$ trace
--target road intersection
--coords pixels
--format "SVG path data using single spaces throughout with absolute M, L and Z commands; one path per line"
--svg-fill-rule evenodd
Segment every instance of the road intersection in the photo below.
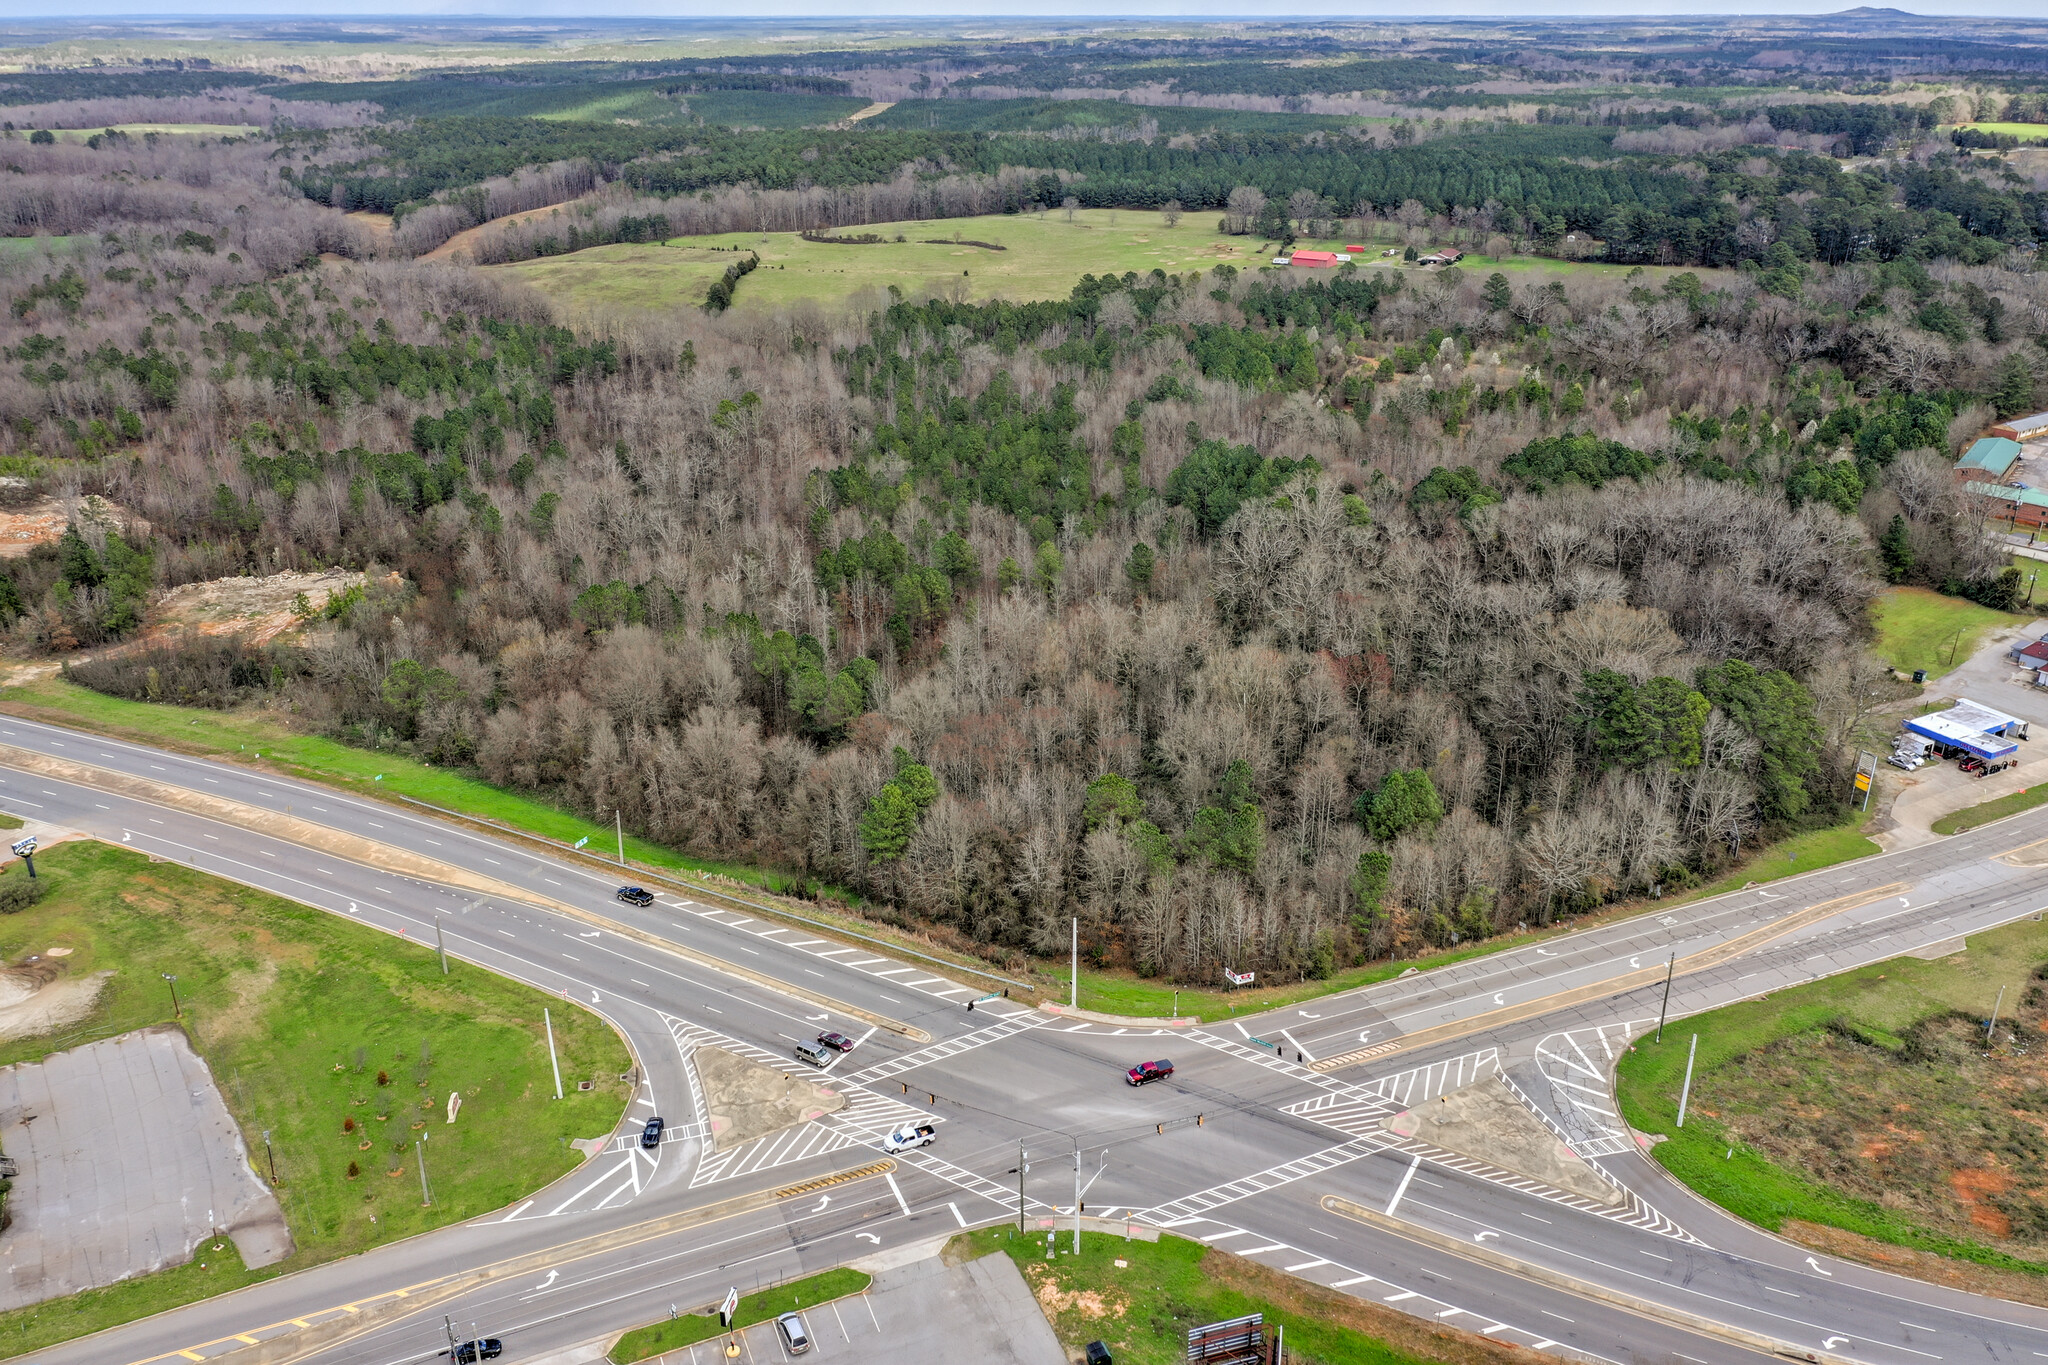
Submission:
M 582 1168 L 508 1210 L 26 1356 L 53 1365 L 223 1360 L 261 1345 L 263 1359 L 391 1365 L 434 1358 L 442 1314 L 489 1323 L 518 1361 L 742 1290 L 958 1229 L 1018 1218 L 1017 1153 L 1029 1153 L 1023 1217 L 1071 1217 L 1077 1167 L 1089 1216 L 1139 1218 L 1332 1288 L 1572 1359 L 1735 1361 L 1786 1351 L 1825 1360 L 1892 1362 L 2048 1360 L 2048 1312 L 1944 1289 L 1810 1254 L 1733 1220 L 1674 1184 L 1636 1151 L 1610 1099 L 1613 1060 L 1659 1014 L 1668 969 L 1673 1018 L 1958 938 L 2048 907 L 2048 812 L 2024 815 L 1937 844 L 1866 859 L 1252 1017 L 1171 1029 L 1062 1017 L 997 998 L 978 976 L 666 889 L 644 908 L 614 901 L 615 875 L 577 859 L 321 785 L 0 716 L 0 806 L 274 892 L 431 947 L 592 1008 L 620 1029 L 640 1065 L 640 1086 L 620 1131 Z M 1489 1075 L 1500 1075 L 1614 1190 L 1605 1200 L 1561 1189 L 1388 1130 L 1385 1119 Z M 716 1150 L 689 1056 L 704 1045 L 785 1067 L 794 1044 L 829 1028 L 863 1040 L 817 1079 L 848 1097 L 845 1110 L 749 1143 Z M 940 1122 L 935 1146 L 885 1158 L 879 1138 L 910 1115 Z M 1139 1090 L 1122 1083 L 1125 1067 L 1163 1053 L 1176 1074 Z M 671 1125 L 659 1149 L 643 1153 L 630 1136 L 656 1112 Z

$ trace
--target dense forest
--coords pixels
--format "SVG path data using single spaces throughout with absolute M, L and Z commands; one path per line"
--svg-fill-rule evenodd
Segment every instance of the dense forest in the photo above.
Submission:
M 1949 470 L 1960 441 L 2043 400 L 2048 293 L 2030 262 L 2045 203 L 2031 179 L 1938 137 L 1929 104 L 1793 99 L 1602 121 L 1111 140 L 886 128 L 759 131 L 451 112 L 432 89 L 403 118 L 202 138 L 7 139 L 0 222 L 68 239 L 0 262 L 0 467 L 9 499 L 60 498 L 71 526 L 0 573 L 0 617 L 13 652 L 66 658 L 74 682 L 147 701 L 266 706 L 305 730 L 460 767 L 700 854 L 759 864 L 1002 955 L 1056 950 L 1073 915 L 1093 959 L 1191 981 L 1227 966 L 1290 978 L 1574 914 L 1711 877 L 1757 840 L 1837 819 L 1883 671 L 1866 654 L 1870 601 L 1888 580 L 2010 605 L 2015 584 Z M 508 259 L 772 219 L 793 229 L 924 215 L 1167 202 L 1271 239 L 1363 220 L 1543 251 L 1591 234 L 1607 269 L 1202 270 L 1082 277 L 1062 299 L 977 303 L 944 288 L 775 313 L 689 310 L 572 329 L 502 274 L 412 258 L 473 223 L 553 201 L 577 211 L 481 239 L 474 259 Z M 365 574 L 282 644 L 141 633 L 154 591 L 188 582 L 337 565 Z M 714 79 L 835 98 L 877 68 L 857 60 L 617 70 L 682 98 Z M 1384 89 L 1508 70 L 1511 52 L 1464 50 L 1451 63 L 1357 53 Z M 546 68 L 499 93 L 537 99 L 568 79 Z M 389 238 L 348 211 L 405 208 Z M 1514 70 L 1572 68 L 1525 50 Z

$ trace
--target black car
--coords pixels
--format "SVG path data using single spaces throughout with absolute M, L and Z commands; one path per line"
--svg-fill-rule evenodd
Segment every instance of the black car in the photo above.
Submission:
M 1174 1070 L 1173 1065 L 1169 1060 L 1162 1059 L 1154 1061 L 1143 1062 L 1129 1069 L 1126 1074 L 1128 1085 L 1137 1086 L 1170 1077 Z
M 488 1360 L 500 1357 L 503 1353 L 502 1341 L 497 1338 L 483 1338 L 459 1343 L 454 1350 L 455 1365 L 476 1365 L 481 1360 Z M 441 1355 L 446 1356 L 450 1353 L 444 1350 Z
M 628 904 L 641 907 L 653 905 L 655 898 L 652 892 L 637 886 L 624 886 L 615 891 L 615 899 Z
M 665 1123 L 661 1117 L 653 1117 L 647 1121 L 640 1138 L 640 1147 L 648 1149 L 657 1148 L 661 1141 Z
M 831 1048 L 839 1052 L 850 1052 L 855 1046 L 855 1040 L 841 1033 L 835 1032 L 826 1032 L 819 1034 L 816 1041 L 821 1045 Z

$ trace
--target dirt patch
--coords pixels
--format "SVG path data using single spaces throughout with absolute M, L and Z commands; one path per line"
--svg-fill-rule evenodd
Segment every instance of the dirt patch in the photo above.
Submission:
M 459 233 L 417 259 L 428 261 L 453 261 L 459 256 L 466 261 L 470 258 L 470 249 L 482 235 L 496 228 L 513 225 L 568 207 L 578 201 L 574 199 L 494 219 Z
M 705 1098 L 715 1148 L 723 1150 L 841 1110 L 848 1104 L 845 1096 L 794 1073 L 769 1067 L 719 1048 L 699 1047 L 690 1057 Z
M 367 580 L 363 573 L 334 570 L 317 573 L 287 572 L 273 575 L 226 578 L 182 585 L 163 593 L 150 607 L 147 633 L 191 631 L 206 635 L 241 635 L 255 643 L 266 643 L 302 625 L 294 605 L 302 593 L 312 608 L 321 609 L 335 596 Z
M 133 526 L 144 530 L 130 511 L 96 494 L 77 499 L 43 498 L 22 508 L 0 508 L 0 559 L 23 558 L 36 546 L 56 542 L 74 519 L 96 520 L 125 533 Z
M 1398 1136 L 1415 1138 L 1609 1205 L 1620 1204 L 1623 1194 L 1602 1178 L 1562 1141 L 1495 1076 L 1490 1077 L 1391 1117 L 1384 1126 Z
M 90 1015 L 111 972 L 98 972 L 82 978 L 66 979 L 64 963 L 49 955 L 37 955 L 0 970 L 0 1040 L 52 1033 Z
M 363 210 L 347 213 L 348 218 L 368 229 L 377 245 L 381 247 L 389 245 L 393 234 L 393 215 Z
M 1060 1313 L 1075 1312 L 1089 1318 L 1099 1319 L 1114 1315 L 1120 1316 L 1128 1309 L 1128 1301 L 1121 1296 L 1107 1296 L 1091 1290 L 1062 1291 L 1041 1266 L 1031 1265 L 1034 1296 L 1049 1317 Z

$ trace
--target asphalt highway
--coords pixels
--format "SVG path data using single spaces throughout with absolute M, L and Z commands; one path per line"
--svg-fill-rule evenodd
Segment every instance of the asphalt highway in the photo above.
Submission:
M 2048 1314 L 1809 1255 L 1698 1202 L 1637 1154 L 1614 1115 L 1608 1081 L 1616 1051 L 1657 1019 L 1670 959 L 1672 1019 L 2038 913 L 2048 902 L 2048 861 L 2023 850 L 2048 838 L 2048 811 L 2021 816 L 1922 849 L 1863 860 L 1275 1012 L 1174 1030 L 1078 1021 L 983 997 L 987 984 L 786 924 L 666 894 L 642 910 L 616 902 L 610 874 L 383 802 L 221 763 L 0 716 L 0 757 L 0 807 L 288 896 L 432 950 L 438 932 L 461 970 L 492 969 L 600 1012 L 630 1041 L 645 1083 L 608 1149 L 550 1188 L 487 1217 L 33 1354 L 38 1363 L 203 1360 L 346 1316 L 355 1326 L 309 1360 L 386 1365 L 429 1359 L 445 1345 L 442 1315 L 508 1341 L 508 1365 L 746 1288 L 1018 1215 L 1016 1166 L 1026 1153 L 1025 1220 L 1071 1214 L 1077 1180 L 1089 1215 L 1140 1217 L 1322 1284 L 1544 1351 L 1585 1359 L 1731 1361 L 1788 1349 L 1851 1362 L 2048 1360 Z M 1623 1193 L 1612 1207 L 1398 1137 L 1380 1126 L 1391 1114 L 1498 1071 Z M 687 1051 L 706 1042 L 791 1067 L 790 1046 L 828 1028 L 862 1040 L 825 1078 L 851 1101 L 838 1116 L 728 1151 L 711 1150 Z M 779 1199 L 770 1192 L 880 1163 L 879 1137 L 911 1114 L 938 1118 L 940 1141 L 886 1170 Z M 1162 1054 L 1176 1063 L 1172 1079 L 1137 1090 L 1122 1083 L 1126 1066 Z M 375 865 L 378 846 L 448 869 L 404 877 Z M 647 1156 L 629 1138 L 653 1112 L 668 1119 L 671 1139 Z M 322 842 L 277 815 L 362 841 Z

